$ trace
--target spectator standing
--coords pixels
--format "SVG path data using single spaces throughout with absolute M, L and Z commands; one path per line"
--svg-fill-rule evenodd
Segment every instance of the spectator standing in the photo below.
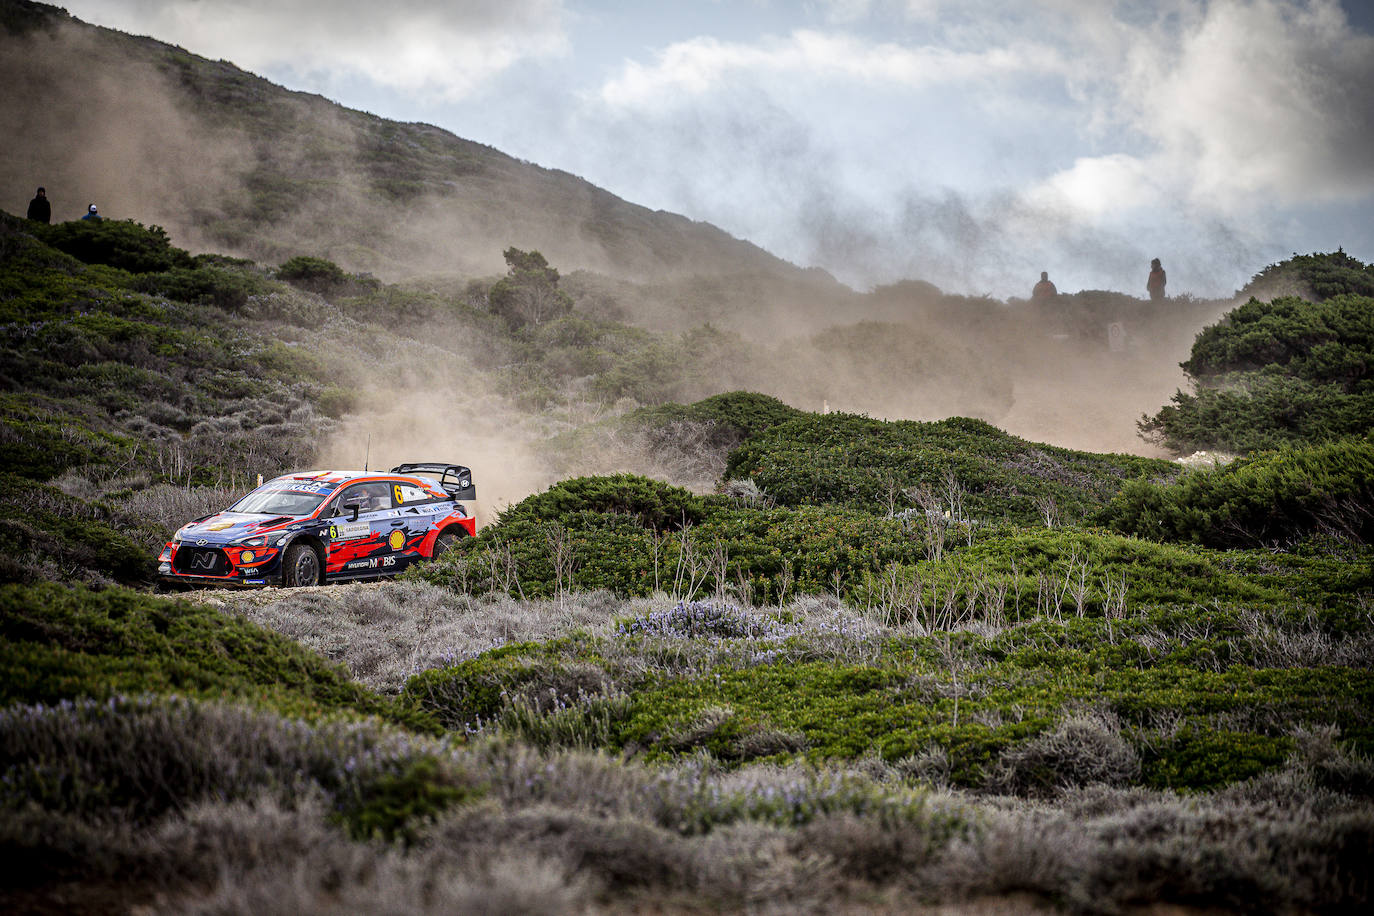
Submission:
M 1165 289 L 1167 281 L 1166 273 L 1162 267 L 1160 259 L 1156 258 L 1151 261 L 1151 270 L 1147 282 L 1147 290 L 1152 301 L 1158 301 L 1165 298 Z
M 103 219 L 98 212 L 97 207 L 94 203 L 91 203 L 86 214 L 81 218 L 82 220 L 101 221 Z
M 1032 301 L 1042 301 L 1054 298 L 1057 294 L 1057 290 L 1054 284 L 1048 279 L 1048 275 L 1046 271 L 1042 271 L 1040 281 L 1034 285 L 1031 297 Z
M 27 219 L 44 223 L 51 223 L 51 206 L 44 187 L 39 187 L 33 200 L 29 203 L 27 211 Z

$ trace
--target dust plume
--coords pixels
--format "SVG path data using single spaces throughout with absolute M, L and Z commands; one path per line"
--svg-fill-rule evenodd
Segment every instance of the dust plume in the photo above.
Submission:
M 0 99 L 0 135 L 6 167 L 0 175 L 0 198 L 6 211 L 21 213 L 37 186 L 46 186 L 55 222 L 80 218 L 94 202 L 106 218 L 131 219 L 169 229 L 181 244 L 199 247 L 207 242 L 196 215 L 206 200 L 232 192 L 251 157 L 251 148 L 238 137 L 187 112 L 176 100 L 167 69 L 111 46 L 88 28 L 62 21 L 22 39 L 0 33 L 0 83 L 7 87 Z
M 388 467 L 409 460 L 453 461 L 473 467 L 485 517 L 568 474 L 633 470 L 708 488 L 721 459 L 708 448 L 675 458 L 647 443 L 606 435 L 601 447 L 569 457 L 552 438 L 648 403 L 693 401 L 729 390 L 758 390 L 805 410 L 845 410 L 893 420 L 977 416 L 1025 438 L 1083 449 L 1154 453 L 1135 433 L 1136 418 L 1158 409 L 1184 380 L 1178 368 L 1197 330 L 1220 315 L 1225 303 L 1177 298 L 1166 308 L 1115 292 L 1064 293 L 1052 305 L 946 294 L 929 283 L 907 281 L 861 293 L 820 270 L 798 268 L 709 225 L 628 203 L 567 173 L 540 168 L 428 125 L 396 123 L 276 86 L 223 62 L 209 62 L 175 48 L 56 17 L 24 34 L 0 34 L 0 76 L 11 89 L 0 100 L 0 129 L 8 166 L 0 179 L 6 210 L 19 213 L 37 185 L 47 186 L 57 220 L 77 218 L 91 200 L 108 216 L 164 226 L 180 247 L 244 255 L 270 266 L 298 254 L 317 255 L 388 281 L 428 282 L 453 302 L 506 270 L 501 252 L 509 246 L 542 251 L 561 272 L 579 317 L 632 326 L 542 366 L 552 394 L 535 406 L 496 381 L 501 369 L 472 357 L 512 346 L 455 321 L 411 336 L 427 342 L 383 353 L 354 348 L 351 359 L 371 367 L 353 381 L 361 400 L 318 455 L 323 465 Z M 913 200 L 902 218 L 916 241 L 908 255 L 927 277 L 1019 275 L 1022 268 L 978 260 L 994 224 L 959 200 Z M 896 262 L 863 228 L 865 210 L 835 199 L 809 198 L 816 236 L 862 271 L 876 258 Z M 585 365 L 599 346 L 657 385 L 607 393 Z M 1122 240 L 1081 238 L 1083 260 L 1135 257 L 1136 248 Z M 394 294 L 394 322 L 406 322 L 406 288 Z M 937 235 L 964 239 L 961 255 L 933 243 Z

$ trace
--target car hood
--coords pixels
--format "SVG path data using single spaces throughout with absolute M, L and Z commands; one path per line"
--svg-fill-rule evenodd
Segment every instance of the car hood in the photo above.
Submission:
M 224 544 L 276 530 L 298 519 L 288 516 L 269 516 L 229 512 L 221 512 L 183 527 L 178 533 L 182 540 L 204 541 L 208 544 Z

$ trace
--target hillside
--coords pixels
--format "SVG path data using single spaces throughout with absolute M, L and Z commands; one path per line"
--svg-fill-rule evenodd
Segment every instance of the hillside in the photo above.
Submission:
M 51 6 L 0 0 L 0 124 L 17 211 L 40 164 L 59 203 L 89 193 L 112 218 L 42 224 L 0 213 L 0 912 L 77 914 L 600 913 L 1359 913 L 1374 899 L 1374 482 L 1371 267 L 1342 252 L 1298 256 L 1257 273 L 1244 302 L 1143 301 L 1095 289 L 1041 303 L 948 295 L 916 280 L 859 294 L 722 235 L 422 125 L 398 125 L 292 92 L 160 43 L 79 24 Z M 415 459 L 469 464 L 480 492 L 477 536 L 397 579 L 289 589 L 162 591 L 154 559 L 171 532 L 285 470 L 387 466 Z M 1216 466 L 1159 457 L 1201 445 L 1240 455 Z M 89 128 L 85 145 L 41 129 L 50 120 Z
M 342 894 L 353 911 L 685 912 L 941 907 L 1093 913 L 1151 903 L 1343 912 L 1370 900 L 1365 863 L 1374 850 L 1370 515 L 1373 454 L 1366 440 L 1306 444 L 1213 470 L 1020 439 L 982 420 L 895 421 L 805 410 L 759 392 L 718 390 L 815 375 L 799 352 L 821 353 L 856 388 L 879 373 L 936 391 L 973 353 L 927 349 L 870 321 L 772 349 L 706 326 L 684 335 L 646 330 L 560 299 L 543 260 L 515 251 L 508 276 L 480 292 L 381 282 L 315 257 L 274 266 L 179 248 L 164 230 L 121 221 L 40 226 L 0 213 L 0 449 L 0 668 L 0 903 L 8 910 L 328 913 Z M 169 530 L 236 497 L 259 472 L 357 462 L 366 448 L 377 465 L 436 454 L 467 460 L 488 496 L 479 536 L 402 581 L 248 593 L 149 594 L 152 559 Z M 565 310 L 536 323 L 520 307 L 522 292 Z
M 957 415 L 983 418 L 1023 437 L 1075 448 L 1161 454 L 1140 439 L 1132 419 L 1155 409 L 1184 381 L 1178 370 L 1194 334 L 1232 304 L 1179 296 L 1157 305 L 1107 290 L 1067 291 L 1050 304 L 950 295 L 917 280 L 860 293 L 841 285 L 823 271 L 796 267 L 708 225 L 626 202 L 572 175 L 528 163 L 429 125 L 393 122 L 272 84 L 225 61 L 209 61 L 172 45 L 82 23 L 50 5 L 0 0 L 0 78 L 13 90 L 0 97 L 0 133 L 7 164 L 0 181 L 0 208 L 19 213 L 37 185 L 47 186 L 57 220 L 74 219 L 94 200 L 109 217 L 162 227 L 187 251 L 241 256 L 267 266 L 308 255 L 421 292 L 485 309 L 484 293 L 500 276 L 506 249 L 537 250 L 559 269 L 579 315 L 669 334 L 743 337 L 751 346 L 752 363 L 722 359 L 729 376 L 690 392 L 658 395 L 690 400 L 740 387 L 762 391 L 812 410 L 830 408 L 888 418 L 935 420 Z
M 0 79 L 9 89 L 0 100 L 0 136 L 7 137 L 0 197 L 12 211 L 42 183 L 56 204 L 55 218 L 76 218 L 91 200 L 108 216 L 164 226 L 190 247 L 238 254 L 273 264 L 300 253 L 330 258 L 350 269 L 393 279 L 433 273 L 479 275 L 497 273 L 505 246 L 541 250 L 557 263 L 632 280 L 669 280 L 697 275 L 754 277 L 784 285 L 821 305 L 847 293 L 834 279 L 815 271 L 803 271 L 707 224 L 634 205 L 567 173 L 536 166 L 429 125 L 394 122 L 343 107 L 318 96 L 289 91 L 223 61 L 211 61 L 158 41 L 85 24 L 55 7 L 15 0 L 0 5 Z

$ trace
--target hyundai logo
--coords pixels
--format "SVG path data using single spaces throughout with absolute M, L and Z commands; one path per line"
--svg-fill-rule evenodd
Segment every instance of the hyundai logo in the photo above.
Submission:
M 197 546 L 204 546 L 208 543 L 206 539 L 199 539 L 195 542 Z
M 204 552 L 193 555 L 191 565 L 191 569 L 199 569 L 214 570 L 216 563 L 216 554 L 209 552 Z

